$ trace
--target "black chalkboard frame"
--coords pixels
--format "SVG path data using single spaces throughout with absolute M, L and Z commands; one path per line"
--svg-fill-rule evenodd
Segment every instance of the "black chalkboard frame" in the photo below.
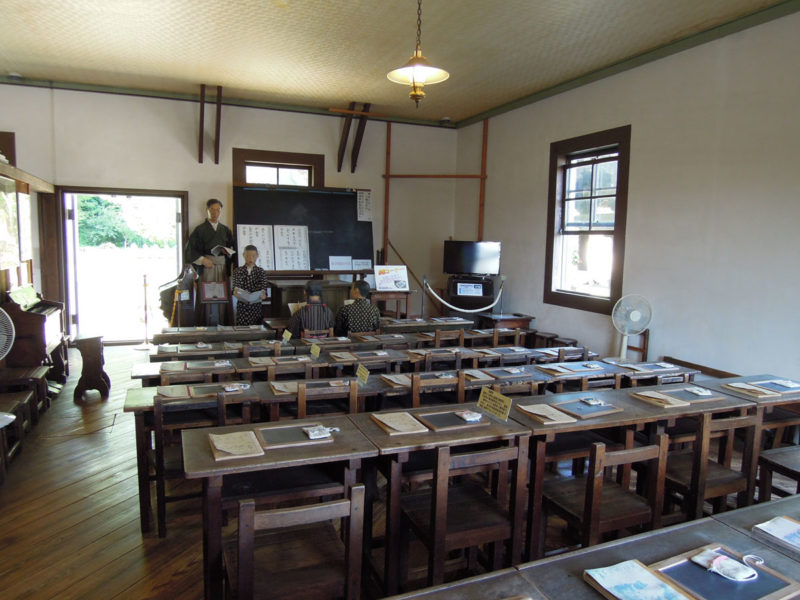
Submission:
M 338 188 L 313 188 L 249 186 L 234 186 L 233 201 L 234 229 L 239 224 L 272 225 L 308 225 L 310 270 L 329 270 L 329 256 L 349 256 L 353 259 L 374 260 L 372 221 L 357 221 L 357 190 Z

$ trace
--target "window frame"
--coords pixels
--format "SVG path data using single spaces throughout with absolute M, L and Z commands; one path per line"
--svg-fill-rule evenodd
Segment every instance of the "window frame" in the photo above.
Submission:
M 246 164 L 260 163 L 266 166 L 285 167 L 310 167 L 310 183 L 309 188 L 324 188 L 325 181 L 324 155 L 248 149 L 232 148 L 233 185 L 243 187 L 264 186 L 279 187 L 272 184 L 260 184 L 246 183 Z
M 628 193 L 631 124 L 551 143 L 550 149 L 547 226 L 543 303 L 581 310 L 610 315 L 614 305 L 622 294 Z M 555 245 L 559 241 L 563 220 L 566 165 L 569 157 L 613 147 L 619 152 L 615 209 L 615 224 L 613 230 L 581 231 L 572 232 L 567 235 L 577 235 L 584 233 L 591 235 L 611 235 L 613 239 L 612 267 L 609 298 L 600 298 L 578 293 L 553 290 Z

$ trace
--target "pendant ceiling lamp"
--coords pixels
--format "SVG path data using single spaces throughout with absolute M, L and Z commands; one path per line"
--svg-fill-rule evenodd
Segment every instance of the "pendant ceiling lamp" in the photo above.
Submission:
M 425 97 L 424 86 L 441 82 L 449 79 L 449 72 L 429 64 L 426 58 L 422 55 L 421 46 L 421 0 L 418 0 L 416 45 L 414 54 L 404 66 L 391 71 L 387 74 L 388 79 L 396 83 L 411 86 L 410 97 L 415 103 L 418 109 L 421 100 Z

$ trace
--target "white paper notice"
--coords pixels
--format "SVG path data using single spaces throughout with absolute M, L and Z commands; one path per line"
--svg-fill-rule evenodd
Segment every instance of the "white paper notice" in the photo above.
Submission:
M 372 263 L 371 259 L 353 259 L 352 264 L 352 270 L 367 270 L 372 269 Z M 364 277 L 371 289 L 375 289 L 375 278 L 373 274 L 369 274 Z
M 333 271 L 344 270 L 351 270 L 353 261 L 351 256 L 329 256 L 329 269 Z
M 275 253 L 276 270 L 310 270 L 310 258 L 309 253 L 308 226 L 274 225 Z
M 409 291 L 409 287 L 407 270 L 405 265 L 382 265 L 376 267 L 375 271 L 376 287 L 377 291 Z
M 268 271 L 275 270 L 275 263 L 273 237 L 273 225 L 244 224 L 237 224 L 237 245 L 242 250 L 237 254 L 238 258 L 238 266 L 244 266 L 244 253 L 243 249 L 248 245 L 254 245 L 258 249 L 259 255 L 256 264 L 260 267 Z
M 370 190 L 359 190 L 357 193 L 357 221 L 372 221 L 372 215 L 371 192 Z

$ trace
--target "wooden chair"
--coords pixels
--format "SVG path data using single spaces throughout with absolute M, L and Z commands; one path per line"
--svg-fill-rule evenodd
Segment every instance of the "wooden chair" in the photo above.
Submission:
M 199 491 L 167 495 L 166 484 L 167 480 L 182 480 L 184 476 L 180 435 L 182 429 L 251 422 L 250 400 L 235 394 L 225 394 L 221 392 L 217 394 L 217 405 L 215 409 L 207 410 L 186 407 L 185 399 L 166 399 L 159 396 L 155 396 L 152 427 L 154 447 L 149 456 L 153 473 L 151 478 L 156 483 L 156 508 L 159 537 L 166 537 L 166 503 L 202 496 Z M 233 405 L 241 405 L 241 411 L 232 410 Z
M 410 538 L 410 532 L 414 534 L 428 550 L 427 584 L 432 586 L 443 582 L 445 573 L 445 561 L 447 554 L 456 549 L 469 549 L 470 562 L 474 561 L 479 546 L 487 546 L 487 559 L 490 569 L 498 569 L 503 561 L 508 566 L 520 562 L 522 547 L 522 527 L 527 481 L 527 458 L 529 435 L 517 437 L 506 446 L 455 453 L 447 446 L 437 448 L 434 452 L 434 462 L 431 487 L 417 490 L 401 498 L 401 578 L 407 578 Z M 496 483 L 491 494 L 471 477 L 460 477 L 457 483 L 451 478 L 464 472 L 488 467 L 495 473 Z M 506 486 L 510 475 L 510 491 Z M 503 557 L 504 541 L 507 549 Z
M 558 337 L 558 334 L 554 333 L 532 330 L 533 347 L 537 348 L 542 347 L 553 347 L 553 340 Z
M 558 355 L 557 362 L 576 361 L 584 361 L 588 360 L 589 352 L 587 348 L 583 347 L 577 348 L 579 347 L 573 348 L 561 347 L 558 351 Z
M 307 388 L 307 383 L 302 381 L 298 382 L 297 387 L 297 418 L 302 419 L 307 416 L 308 402 L 326 400 L 324 401 L 343 399 L 347 399 L 347 408 L 346 413 L 351 414 L 357 413 L 359 408 L 358 403 L 358 381 L 355 379 L 351 379 L 346 387 L 336 387 L 328 386 Z
M 327 329 L 314 330 L 308 329 L 304 329 L 301 333 L 301 339 L 314 338 L 318 338 L 333 337 L 334 333 L 333 327 Z
M 791 491 L 773 486 L 773 473 L 777 473 L 796 482 L 796 489 L 794 493 L 800 494 L 800 446 L 792 446 L 766 450 L 761 452 L 758 461 L 760 469 L 759 480 L 759 502 L 766 502 L 770 500 L 773 493 L 782 496 L 792 495 Z
M 664 480 L 669 436 L 659 434 L 654 445 L 608 452 L 604 443 L 595 443 L 590 447 L 588 474 L 545 481 L 543 487 L 542 522 L 536 533 L 540 538 L 534 541 L 542 546 L 548 512 L 557 515 L 578 532 L 581 545 L 585 547 L 600 543 L 602 534 L 642 526 L 651 529 L 660 528 L 664 494 Z M 629 490 L 629 469 L 623 468 L 634 463 L 647 463 L 647 498 L 640 496 Z M 606 469 L 617 467 L 617 481 L 607 479 Z
M 235 541 L 225 545 L 223 554 L 228 597 L 243 600 L 255 598 L 344 598 L 348 600 L 360 599 L 364 498 L 364 485 L 352 486 L 349 498 L 314 504 L 256 512 L 254 499 L 239 501 L 238 535 Z M 332 519 L 342 519 L 342 534 L 337 533 L 332 523 Z
M 292 362 L 288 363 L 271 365 L 267 368 L 267 381 L 275 381 L 278 375 L 293 375 L 302 374 L 305 379 L 313 379 L 313 364 L 310 362 Z
M 552 339 L 552 346 L 554 347 L 577 346 L 578 344 L 577 339 L 560 336 Z
M 461 352 L 447 352 L 435 353 L 428 351 L 425 355 L 423 366 L 423 370 L 426 372 L 437 370 L 452 369 L 461 369 L 462 365 L 462 359 Z
M 496 347 L 502 344 L 501 343 L 519 347 L 522 336 L 521 329 L 517 328 L 510 331 L 501 331 L 497 328 L 494 328 L 492 334 L 492 341 L 491 343 L 492 347 Z
M 447 345 L 456 346 L 464 346 L 465 330 L 463 329 L 443 331 L 437 329 L 434 333 L 434 348 L 440 348 Z
M 682 498 L 683 511 L 689 521 L 702 517 L 704 500 L 714 500 L 713 505 L 714 512 L 725 511 L 727 494 L 737 493 L 737 506 L 741 507 L 753 503 L 760 438 L 760 429 L 763 407 L 756 407 L 754 414 L 713 419 L 709 412 L 696 417 L 696 430 L 693 442 L 693 449 L 671 454 L 668 461 L 665 486 L 668 493 L 679 494 Z M 743 432 L 741 469 L 737 470 L 731 469 L 731 455 L 733 450 L 734 436 L 737 431 Z M 717 436 L 719 443 L 717 460 L 710 459 L 711 438 Z
M 411 391 L 412 407 L 417 408 L 421 406 L 421 395 L 424 393 L 433 394 L 437 394 L 439 399 L 445 402 L 449 402 L 451 398 L 444 398 L 442 394 L 450 394 L 455 391 L 455 401 L 460 404 L 465 402 L 465 375 L 463 370 L 456 371 L 456 379 L 455 383 L 440 385 L 434 381 L 427 385 L 423 385 L 423 374 L 415 373 L 411 375 L 412 384 Z
M 347 337 L 351 338 L 354 336 L 373 336 L 380 335 L 381 333 L 380 329 L 373 331 L 361 331 L 357 332 L 349 331 L 347 333 Z
M 27 403 L 28 407 L 26 412 L 25 427 L 27 431 L 38 422 L 40 413 L 48 409 L 50 405 L 50 401 L 46 376 L 49 370 L 48 366 L 35 366 L 31 367 L 6 367 L 0 368 L 0 391 L 5 392 L 21 391 L 21 389 L 29 389 L 34 391 Z

